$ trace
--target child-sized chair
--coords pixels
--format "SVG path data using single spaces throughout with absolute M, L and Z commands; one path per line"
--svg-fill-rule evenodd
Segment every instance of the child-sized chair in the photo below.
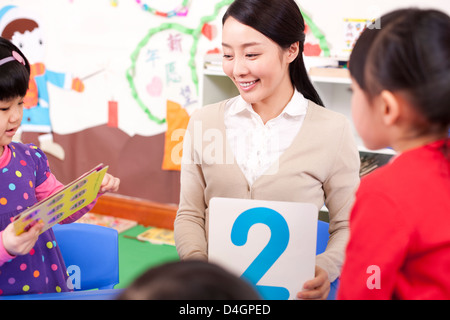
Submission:
M 74 286 L 74 291 L 94 289 L 113 289 L 115 285 L 119 283 L 119 265 L 118 242 L 118 232 L 114 229 L 101 226 L 79 223 L 70 223 L 72 224 L 58 225 L 54 226 L 53 229 L 55 236 L 66 265 L 70 277 Z
M 329 223 L 319 220 L 318 223 L 317 236 L 316 251 L 316 255 L 317 255 L 324 252 L 326 248 L 329 238 Z M 330 288 L 330 292 L 328 296 L 327 300 L 334 300 L 336 299 L 336 295 L 339 283 L 339 278 L 338 278 L 333 282 L 331 283 Z

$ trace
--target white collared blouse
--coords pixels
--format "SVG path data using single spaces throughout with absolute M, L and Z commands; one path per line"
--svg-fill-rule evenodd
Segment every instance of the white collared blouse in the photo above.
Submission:
M 250 186 L 252 185 L 257 178 L 264 174 L 272 174 L 268 169 L 278 167 L 273 165 L 290 145 L 299 132 L 306 114 L 308 106 L 308 101 L 296 89 L 290 101 L 283 110 L 277 117 L 270 120 L 265 124 L 257 113 L 253 110 L 252 105 L 248 103 L 240 96 L 230 99 L 227 103 L 224 116 L 227 140 L 233 152 L 236 161 L 246 178 Z

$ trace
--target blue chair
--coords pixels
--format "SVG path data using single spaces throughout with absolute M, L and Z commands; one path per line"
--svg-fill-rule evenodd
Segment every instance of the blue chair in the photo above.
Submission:
M 317 255 L 324 252 L 327 246 L 327 245 L 329 238 L 329 223 L 319 220 L 318 223 L 317 235 L 316 252 Z M 339 278 L 330 284 L 330 292 L 328 296 L 327 300 L 334 300 L 336 299 L 336 295 L 339 283 Z
M 74 286 L 74 291 L 97 289 L 113 289 L 115 285 L 119 283 L 119 265 L 118 242 L 118 232 L 114 229 L 101 226 L 79 223 L 73 223 L 64 225 L 57 225 L 53 227 L 53 230 L 69 274 L 73 280 Z

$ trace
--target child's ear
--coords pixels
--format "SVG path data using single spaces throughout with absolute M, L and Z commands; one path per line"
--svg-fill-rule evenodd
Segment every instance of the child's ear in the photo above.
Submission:
M 401 111 L 401 106 L 399 102 L 399 97 L 389 91 L 385 90 L 380 93 L 381 101 L 382 105 L 381 106 L 381 114 L 384 124 L 388 126 L 394 125 L 398 121 L 400 117 Z

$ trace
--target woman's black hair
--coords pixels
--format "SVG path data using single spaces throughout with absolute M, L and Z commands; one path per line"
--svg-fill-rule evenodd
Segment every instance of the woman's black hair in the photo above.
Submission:
M 437 10 L 429 9 L 408 8 L 394 11 L 383 16 L 364 31 L 358 40 L 351 54 L 349 65 L 349 69 L 352 76 L 370 100 L 384 90 L 403 93 L 414 108 L 425 120 L 420 129 L 424 132 L 447 132 L 450 125 L 450 17 L 446 14 Z
M 6 63 L 0 66 L 0 100 L 8 100 L 25 96 L 28 89 L 30 73 L 30 66 L 28 61 L 21 51 L 12 43 L 7 39 L 0 37 L 0 60 L 12 56 L 12 52 L 14 51 L 21 55 L 25 63 L 25 65 L 15 60 Z
M 232 17 L 241 23 L 250 27 L 261 33 L 275 42 L 283 49 L 288 49 L 294 43 L 299 42 L 299 53 L 297 58 L 291 63 L 289 68 L 291 81 L 296 89 L 306 98 L 314 102 L 319 105 L 323 106 L 323 102 L 310 80 L 303 61 L 303 53 L 305 38 L 305 25 L 303 17 L 299 8 L 294 0 L 235 0 L 229 7 L 223 17 L 222 24 L 230 17 Z

